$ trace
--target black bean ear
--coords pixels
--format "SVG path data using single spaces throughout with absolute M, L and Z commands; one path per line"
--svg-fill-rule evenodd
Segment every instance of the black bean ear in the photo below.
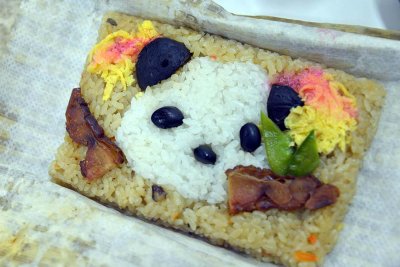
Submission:
M 267 105 L 267 109 L 268 117 L 282 130 L 286 130 L 284 122 L 285 118 L 289 115 L 291 108 L 299 106 L 303 106 L 304 104 L 302 100 L 295 90 L 288 86 L 278 85 L 274 84 L 271 88 L 270 94 L 268 98 Z
M 170 77 L 191 58 L 191 54 L 184 44 L 168 38 L 160 37 L 147 44 L 138 55 L 138 59 L 136 65 L 136 74 L 138 85 L 144 91 L 148 86 L 152 86 Z

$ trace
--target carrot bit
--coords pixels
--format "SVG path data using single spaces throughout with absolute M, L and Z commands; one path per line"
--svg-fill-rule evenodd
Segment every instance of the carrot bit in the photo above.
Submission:
M 315 244 L 317 241 L 317 235 L 315 234 L 311 234 L 307 237 L 309 238 L 307 239 L 309 244 Z
M 176 213 L 172 214 L 171 218 L 173 219 L 171 220 L 175 220 L 174 221 L 178 219 L 180 217 L 181 213 L 179 212 L 174 212 Z
M 316 262 L 318 260 L 316 255 L 313 253 L 308 252 L 296 251 L 295 254 L 295 259 L 300 262 Z
M 217 56 L 215 55 L 211 55 L 210 58 L 214 61 L 218 60 L 217 59 Z
M 272 257 L 273 255 L 265 250 L 263 248 L 262 251 L 262 256 L 265 257 Z

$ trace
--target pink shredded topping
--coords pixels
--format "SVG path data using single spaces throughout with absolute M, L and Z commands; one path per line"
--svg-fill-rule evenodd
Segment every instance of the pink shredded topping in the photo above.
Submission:
M 93 58 L 93 62 L 100 64 L 104 63 L 113 64 L 119 63 L 124 57 L 128 57 L 133 61 L 135 61 L 142 48 L 154 39 L 144 38 L 137 38 L 127 39 L 119 37 L 116 38 L 114 43 L 110 44 L 110 45 L 106 50 L 100 51 L 94 54 Z
M 344 114 L 347 117 L 356 118 L 358 113 L 354 103 L 354 100 L 342 94 L 342 93 L 332 86 L 331 82 L 326 78 L 322 69 L 312 68 L 310 69 L 306 69 L 296 74 L 289 74 L 287 73 L 283 74 L 277 78 L 275 83 L 292 87 L 302 98 L 305 102 L 305 104 L 313 107 L 323 112 L 341 119 Z

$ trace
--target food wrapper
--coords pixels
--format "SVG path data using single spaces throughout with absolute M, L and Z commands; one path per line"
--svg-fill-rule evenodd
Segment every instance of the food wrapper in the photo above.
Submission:
M 400 143 L 398 139 L 400 115 L 400 41 L 396 32 L 359 30 L 355 28 L 332 27 L 268 18 L 254 18 L 232 15 L 210 1 L 147 0 L 129 1 L 63 1 L 30 0 L 22 2 L 12 31 L 1 38 L 0 109 L 0 265 L 48 265 L 126 266 L 130 265 L 205 266 L 272 266 L 187 236 L 120 213 L 67 189 L 52 183 L 48 174 L 48 167 L 64 137 L 65 129 L 65 110 L 71 89 L 78 85 L 87 53 L 95 43 L 101 18 L 106 11 L 119 11 L 143 17 L 191 27 L 213 33 L 295 57 L 306 58 L 359 76 L 377 79 L 385 84 L 387 97 L 376 137 L 364 160 L 363 167 L 358 177 L 357 193 L 347 215 L 337 245 L 326 259 L 325 266 L 398 266 L 400 259 L 400 217 L 398 209 L 400 202 Z

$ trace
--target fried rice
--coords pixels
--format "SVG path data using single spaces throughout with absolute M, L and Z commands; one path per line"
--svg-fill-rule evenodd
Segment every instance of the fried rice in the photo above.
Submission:
M 295 59 L 259 48 L 206 33 L 153 21 L 158 32 L 165 36 L 184 43 L 195 57 L 204 56 L 216 57 L 220 62 L 252 62 L 262 67 L 272 80 L 276 74 L 285 71 L 298 71 L 311 66 L 321 67 L 338 81 L 344 84 L 356 98 L 359 112 L 358 127 L 352 134 L 352 141 L 344 153 L 337 148 L 333 153 L 321 157 L 321 164 L 314 173 L 322 182 L 333 184 L 340 189 L 340 197 L 334 205 L 315 211 L 299 211 L 291 212 L 276 210 L 247 212 L 232 216 L 228 214 L 227 203 L 214 204 L 185 198 L 170 186 L 163 187 L 167 193 L 165 201 L 155 202 L 152 198 L 152 182 L 145 178 L 139 176 L 125 163 L 109 172 L 100 179 L 89 182 L 81 175 L 79 163 L 85 156 L 87 148 L 77 144 L 66 134 L 64 142 L 58 149 L 55 160 L 50 167 L 50 173 L 55 182 L 79 192 L 104 204 L 108 204 L 141 218 L 188 233 L 192 233 L 204 238 L 213 244 L 227 247 L 243 252 L 263 261 L 270 261 L 288 266 L 317 266 L 322 264 L 326 255 L 333 247 L 343 226 L 343 219 L 356 190 L 356 178 L 362 163 L 362 159 L 371 142 L 376 131 L 385 93 L 383 87 L 377 82 L 363 78 L 357 78 L 338 70 L 330 69 L 302 59 Z M 130 107 L 131 99 L 140 90 L 135 81 L 126 91 L 118 83 L 109 101 L 102 101 L 104 82 L 101 76 L 84 71 L 80 83 L 83 97 L 89 105 L 91 111 L 109 137 L 114 137 L 124 114 Z M 130 32 L 144 19 L 119 13 L 109 13 L 104 16 L 99 33 L 99 40 L 120 29 Z M 300 261 L 295 256 L 298 252 L 311 253 L 317 257 L 317 262 Z M 308 238 L 311 234 L 319 237 L 317 241 L 309 243 Z M 111 17 L 113 24 L 108 22 Z

